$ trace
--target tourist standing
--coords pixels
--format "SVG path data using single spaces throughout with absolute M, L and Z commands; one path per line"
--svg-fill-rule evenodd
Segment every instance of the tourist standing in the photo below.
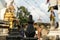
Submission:
M 41 36 L 41 32 L 42 30 L 40 26 L 40 25 L 36 27 L 36 35 L 38 38 L 38 40 L 40 40 Z

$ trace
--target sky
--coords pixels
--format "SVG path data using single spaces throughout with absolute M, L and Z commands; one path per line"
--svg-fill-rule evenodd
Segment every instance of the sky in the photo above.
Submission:
M 48 8 L 49 4 L 46 4 L 46 1 L 48 0 L 14 0 L 14 4 L 16 7 L 25 6 L 28 10 L 30 13 L 31 14 L 33 15 L 33 18 L 35 22 L 39 22 L 38 21 L 39 18 L 41 22 L 45 22 L 46 23 L 50 22 L 49 15 L 51 14 L 48 12 Z M 9 3 L 9 0 L 5 0 L 5 1 Z M 56 12 L 55 10 L 55 15 L 56 13 L 57 14 L 57 10 Z M 56 16 L 57 19 L 57 15 Z
M 37 0 L 39 1 L 35 0 L 17 0 L 19 1 L 16 0 L 15 3 L 17 6 L 24 6 L 30 11 L 33 16 L 33 18 L 35 21 L 36 22 L 37 22 L 39 18 L 40 18 L 42 22 L 49 22 L 50 21 L 49 18 L 48 14 L 49 15 L 47 12 L 48 8 L 48 4 L 46 4 L 46 0 Z

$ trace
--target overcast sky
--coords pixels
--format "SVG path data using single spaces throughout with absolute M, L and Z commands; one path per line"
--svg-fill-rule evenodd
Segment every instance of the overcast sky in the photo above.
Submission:
M 39 17 L 40 18 L 42 22 L 50 22 L 49 17 L 50 13 L 46 11 L 48 11 L 48 4 L 46 4 L 46 0 L 14 0 L 15 4 L 15 6 L 20 7 L 20 6 L 24 6 L 30 11 L 33 16 L 33 19 L 36 21 L 38 21 Z M 54 12 L 57 13 L 57 11 Z M 8 0 L 7 1 L 8 3 Z

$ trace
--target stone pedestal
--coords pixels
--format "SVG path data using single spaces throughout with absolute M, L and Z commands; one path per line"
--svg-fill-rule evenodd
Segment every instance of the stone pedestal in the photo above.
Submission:
M 17 28 L 12 28 L 14 29 L 9 29 L 9 35 L 16 36 L 14 35 L 19 35 L 19 32 Z
M 8 36 L 8 27 L 6 26 L 1 26 L 0 24 L 0 40 L 6 40 L 6 36 Z
M 28 37 L 27 38 L 23 38 L 23 40 L 37 40 L 39 38 Z
M 19 34 L 19 32 L 17 28 L 14 28 L 9 30 L 9 34 L 6 38 L 6 40 L 19 40 L 23 39 Z
M 8 29 L 4 28 L 0 28 L 0 36 L 7 36 L 8 34 Z
M 56 38 L 57 34 L 60 38 L 60 30 L 50 30 L 49 34 L 47 36 L 52 40 L 53 38 L 53 40 L 57 40 L 59 38 L 57 36 L 57 39 Z

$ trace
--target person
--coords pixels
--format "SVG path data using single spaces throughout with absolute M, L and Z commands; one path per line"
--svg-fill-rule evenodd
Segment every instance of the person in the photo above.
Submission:
M 40 25 L 36 27 L 36 35 L 38 38 L 38 40 L 40 40 L 41 36 L 41 32 L 42 30 L 40 26 Z
M 41 26 L 42 30 L 41 31 L 42 37 L 47 36 L 49 32 L 49 30 L 44 27 L 46 26 L 42 25 Z
M 55 20 L 56 16 L 54 10 L 54 8 L 52 7 L 50 7 L 50 22 L 51 26 L 56 26 L 55 25 L 55 24 L 56 18 Z M 55 28 L 56 27 L 54 27 L 54 28 Z

